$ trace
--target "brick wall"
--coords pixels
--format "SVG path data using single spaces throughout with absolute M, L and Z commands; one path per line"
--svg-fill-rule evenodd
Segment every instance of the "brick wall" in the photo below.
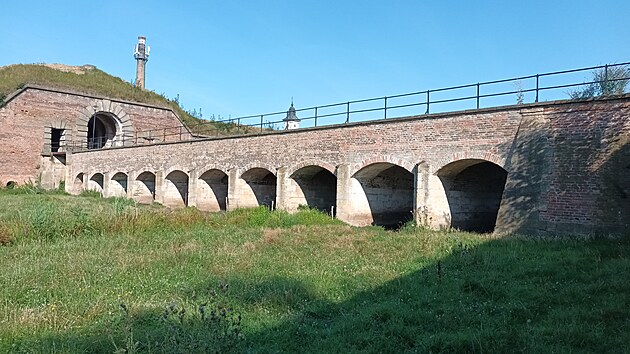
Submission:
M 385 121 L 270 133 L 258 136 L 238 137 L 149 146 L 109 149 L 72 155 L 71 178 L 80 173 L 115 172 L 133 173 L 181 170 L 190 176 L 199 176 L 209 169 L 218 169 L 229 175 L 239 176 L 253 168 L 264 168 L 277 175 L 290 176 L 300 167 L 312 165 L 335 169 L 338 177 L 347 175 L 348 181 L 362 168 L 373 163 L 393 163 L 417 175 L 414 207 L 423 208 L 430 225 L 439 226 L 450 222 L 450 209 L 443 186 L 436 173 L 456 160 L 477 159 L 489 161 L 505 169 L 508 175 L 498 214 L 496 231 L 500 233 L 516 232 L 534 234 L 624 232 L 630 219 L 628 200 L 630 181 L 629 133 L 630 95 L 621 98 L 578 102 L 563 101 L 397 119 Z M 350 210 L 344 203 L 352 203 L 351 198 L 340 194 L 352 195 L 353 183 L 347 183 L 349 191 L 337 189 L 337 206 Z M 420 177 L 418 163 L 426 176 Z M 345 215 L 345 221 L 353 217 Z
M 163 135 L 164 128 L 168 127 L 172 133 L 179 132 L 179 128 L 172 129 L 171 127 L 183 126 L 172 110 L 125 102 L 39 88 L 31 88 L 27 87 L 0 109 L 0 185 L 5 185 L 10 180 L 21 184 L 29 181 L 36 182 L 45 168 L 42 164 L 42 152 L 46 149 L 50 150 L 51 128 L 65 129 L 64 143 L 70 144 L 78 138 L 80 131 L 87 131 L 85 120 L 90 118 L 91 113 L 86 113 L 86 108 L 98 107 L 99 111 L 115 113 L 130 121 L 134 131 L 143 131 L 151 129 L 160 129 L 155 135 Z M 42 181 L 49 185 L 55 185 L 58 181 Z M 179 135 L 169 137 L 170 141 L 179 139 Z M 188 131 L 184 130 L 184 138 Z

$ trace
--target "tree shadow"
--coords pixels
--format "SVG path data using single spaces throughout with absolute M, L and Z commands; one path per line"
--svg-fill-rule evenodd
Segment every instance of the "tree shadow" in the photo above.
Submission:
M 31 352 L 54 345 L 57 351 L 90 352 L 111 352 L 127 343 L 140 343 L 136 349 L 142 352 L 203 352 L 220 344 L 220 352 L 306 352 L 310 353 L 393 352 L 507 352 L 511 351 L 542 352 L 630 352 L 630 283 L 626 280 L 630 266 L 630 236 L 620 240 L 562 241 L 541 241 L 510 239 L 493 239 L 474 247 L 455 242 L 447 256 L 427 263 L 425 259 L 419 259 L 417 269 L 377 287 L 363 291 L 340 302 L 330 300 L 315 289 L 315 283 L 285 277 L 239 278 L 226 279 L 225 294 L 211 302 L 225 310 L 235 303 L 239 309 L 264 308 L 283 314 L 281 318 L 265 319 L 256 326 L 247 326 L 248 319 L 244 317 L 243 338 L 216 335 L 232 325 L 228 321 L 210 327 L 196 316 L 177 326 L 177 311 L 173 322 L 161 321 L 165 309 L 132 311 L 131 321 L 120 315 L 97 327 L 57 334 L 35 341 L 23 340 L 14 352 Z M 186 308 L 195 313 L 200 301 L 213 293 L 214 279 L 194 286 L 181 295 L 196 305 Z

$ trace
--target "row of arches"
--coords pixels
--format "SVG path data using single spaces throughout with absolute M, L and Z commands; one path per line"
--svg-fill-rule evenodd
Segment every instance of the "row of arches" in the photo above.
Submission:
M 344 208 L 344 218 L 354 224 L 370 224 L 395 228 L 413 219 L 423 192 L 438 195 L 426 200 L 439 206 L 440 200 L 447 204 L 448 224 L 457 229 L 480 232 L 492 232 L 495 226 L 507 175 L 505 170 L 492 162 L 476 159 L 466 159 L 451 163 L 438 170 L 431 178 L 438 182 L 439 186 L 423 186 L 420 175 L 422 171 L 408 169 L 393 163 L 377 162 L 365 166 L 341 181 L 337 169 L 315 165 L 307 165 L 285 175 L 280 170 L 272 171 L 266 168 L 254 167 L 242 172 L 223 171 L 219 169 L 209 169 L 198 173 L 173 170 L 162 176 L 161 172 L 143 171 L 136 174 L 114 173 L 107 181 L 103 173 L 95 173 L 89 176 L 77 175 L 75 179 L 75 190 L 87 189 L 98 191 L 109 196 L 128 196 L 141 203 L 159 202 L 169 207 L 195 206 L 201 210 L 218 211 L 247 207 L 267 206 L 293 211 L 304 205 L 336 216 L 339 208 Z

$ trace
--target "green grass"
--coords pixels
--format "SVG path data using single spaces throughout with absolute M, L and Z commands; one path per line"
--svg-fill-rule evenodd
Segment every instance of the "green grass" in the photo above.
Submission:
M 499 239 L 464 233 L 429 231 L 408 227 L 399 232 L 348 226 L 310 209 L 291 214 L 260 209 L 210 214 L 190 208 L 172 211 L 156 206 L 139 207 L 129 200 L 11 192 L 0 191 L 0 289 L 0 352 L 36 353 L 189 352 L 339 352 L 630 352 L 630 239 L 567 240 L 530 240 L 516 237 Z
M 221 136 L 256 132 L 260 131 L 252 128 L 230 123 L 215 123 L 194 117 L 182 108 L 177 101 L 151 91 L 138 88 L 122 79 L 108 74 L 92 66 L 86 66 L 78 68 L 82 73 L 60 71 L 44 65 L 34 64 L 18 64 L 0 67 L 0 108 L 2 107 L 7 96 L 28 84 L 34 84 L 42 86 L 93 95 L 171 108 L 175 111 L 192 132 L 196 134 L 213 136 L 217 135 Z

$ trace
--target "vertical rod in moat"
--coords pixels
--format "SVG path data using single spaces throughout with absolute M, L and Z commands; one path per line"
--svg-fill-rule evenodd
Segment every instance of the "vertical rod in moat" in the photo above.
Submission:
M 182 126 L 180 126 L 179 129 L 179 139 L 181 142 L 182 138 Z
M 426 110 L 425 114 L 429 114 L 430 96 L 430 90 L 427 90 L 426 93 Z
M 164 128 L 163 135 L 163 142 L 166 142 L 166 128 Z
M 387 97 L 384 97 L 384 119 L 387 119 Z
M 536 93 L 535 102 L 538 102 L 539 100 L 539 74 L 536 74 Z
M 477 83 L 477 87 L 476 104 L 476 108 L 479 109 L 480 107 L 480 83 Z
M 318 107 L 315 107 L 315 111 L 314 126 L 317 127 L 318 110 Z
M 350 110 L 350 102 L 347 102 L 346 120 L 346 123 L 350 123 L 349 122 L 350 116 L 349 118 Z

